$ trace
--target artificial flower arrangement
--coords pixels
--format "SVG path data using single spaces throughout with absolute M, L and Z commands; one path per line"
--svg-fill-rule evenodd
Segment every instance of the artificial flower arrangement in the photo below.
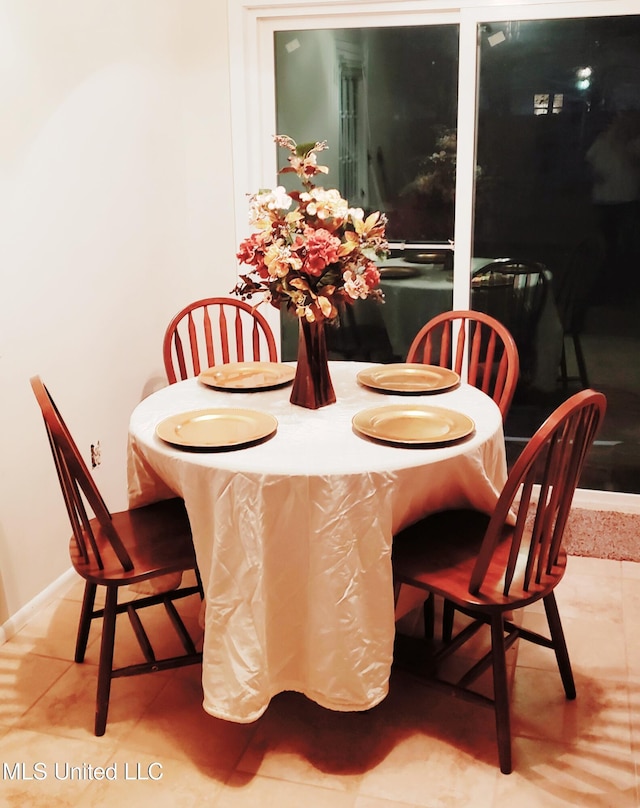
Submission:
M 414 192 L 428 196 L 441 203 L 453 203 L 455 196 L 456 162 L 457 158 L 457 130 L 445 129 L 436 141 L 436 150 L 430 155 L 421 161 L 418 175 L 403 189 L 402 194 Z M 477 184 L 483 177 L 482 168 L 476 164 L 475 171 L 475 179 Z
M 275 135 L 277 145 L 289 151 L 288 164 L 280 173 L 295 173 L 302 182 L 304 191 L 287 191 L 281 185 L 272 190 L 262 190 L 250 196 L 250 224 L 258 230 L 241 242 L 237 256 L 242 264 L 252 267 L 250 272 L 240 275 L 240 281 L 233 291 L 244 300 L 258 294 L 278 308 L 284 307 L 309 323 L 335 320 L 341 304 L 349 304 L 360 298 L 383 298 L 378 286 L 380 276 L 374 260 L 387 258 L 388 246 L 385 236 L 386 217 L 378 211 L 365 216 L 363 209 L 351 207 L 335 188 L 327 190 L 314 184 L 315 175 L 328 173 L 328 167 L 317 164 L 317 154 L 327 148 L 326 142 L 298 144 L 289 136 Z

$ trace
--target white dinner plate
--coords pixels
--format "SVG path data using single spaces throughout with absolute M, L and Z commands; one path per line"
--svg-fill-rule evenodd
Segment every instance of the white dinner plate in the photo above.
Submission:
M 457 373 L 447 368 L 419 363 L 391 363 L 363 369 L 357 375 L 358 382 L 366 386 L 384 392 L 414 394 L 435 393 L 451 389 L 459 384 L 460 378 Z
M 247 392 L 278 388 L 287 385 L 293 381 L 295 374 L 295 367 L 281 363 L 256 361 L 252 362 L 239 362 L 223 364 L 211 367 L 200 373 L 198 378 L 203 384 L 218 389 L 229 391 Z
M 247 409 L 225 408 L 209 408 L 181 413 L 168 417 L 157 425 L 156 434 L 163 440 L 173 445 L 187 448 L 208 449 L 229 449 L 240 448 L 260 441 L 275 434 L 278 424 L 276 418 L 268 413 Z
M 360 434 L 378 441 L 399 445 L 424 447 L 438 445 L 460 440 L 472 434 L 475 429 L 474 421 L 466 415 L 452 410 L 421 405 L 407 406 L 398 404 L 371 408 L 359 412 L 352 419 L 353 428 Z

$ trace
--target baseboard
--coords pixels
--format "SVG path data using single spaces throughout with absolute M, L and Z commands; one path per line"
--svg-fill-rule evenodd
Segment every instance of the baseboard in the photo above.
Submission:
M 69 568 L 68 570 L 0 626 L 0 644 L 2 644 L 18 633 L 35 614 L 65 593 L 76 576 L 74 568 Z
M 623 513 L 636 514 L 640 513 L 640 495 L 620 492 L 581 489 L 577 489 L 574 496 L 573 503 L 575 507 L 591 510 L 612 511 Z
M 579 488 L 575 491 L 572 503 L 572 507 L 588 510 L 607 511 L 628 514 L 640 514 L 640 495 L 618 492 L 583 489 Z M 532 490 L 532 501 L 537 503 L 540 487 L 536 483 Z M 519 501 L 519 494 L 514 499 Z

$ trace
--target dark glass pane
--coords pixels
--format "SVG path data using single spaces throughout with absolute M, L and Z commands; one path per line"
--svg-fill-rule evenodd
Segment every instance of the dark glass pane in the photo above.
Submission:
M 328 156 L 331 182 L 353 203 L 371 210 L 384 209 L 389 219 L 389 238 L 407 241 L 439 241 L 453 238 L 453 195 L 455 180 L 455 135 L 458 71 L 458 26 L 435 26 L 350 30 L 279 32 L 275 35 L 278 130 L 301 142 L 326 139 L 333 154 Z
M 480 172 L 477 180 L 474 255 L 540 262 L 547 268 L 547 300 L 538 323 L 520 346 L 531 362 L 506 426 L 510 437 L 522 440 L 532 433 L 547 412 L 568 395 L 587 385 L 603 390 L 609 398 L 609 414 L 600 441 L 593 451 L 583 486 L 640 493 L 640 374 L 636 357 L 640 343 L 640 17 L 504 22 L 481 26 L 477 159 Z M 472 305 L 491 310 L 496 298 L 481 276 L 472 287 Z M 522 446 L 515 439 L 511 444 L 514 454 Z M 564 379 L 561 370 L 563 357 L 568 365 Z
M 416 264 L 411 258 L 425 259 L 418 245 L 453 239 L 458 66 L 458 27 L 453 25 L 436 26 L 280 32 L 275 34 L 277 130 L 301 142 L 327 140 L 329 149 L 321 155 L 330 172 L 324 183 L 326 187 L 337 187 L 353 206 L 384 211 L 388 218 L 387 236 L 394 243 L 393 261 L 415 271 L 411 277 L 384 278 L 381 285 L 387 301 L 383 306 L 360 300 L 348 314 L 356 319 L 333 334 L 337 356 L 378 361 L 403 360 L 413 337 L 430 316 L 451 307 L 452 293 L 451 260 Z M 295 357 L 296 324 L 284 321 L 282 354 L 287 358 Z M 283 185 L 297 188 L 288 175 L 281 176 Z M 286 164 L 286 155 L 280 154 L 281 166 Z

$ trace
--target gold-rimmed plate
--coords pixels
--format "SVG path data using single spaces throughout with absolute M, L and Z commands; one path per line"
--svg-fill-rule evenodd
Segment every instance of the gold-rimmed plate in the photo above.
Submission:
M 420 271 L 417 267 L 403 266 L 386 266 L 380 268 L 379 271 L 381 280 L 401 279 L 413 277 L 419 275 Z
M 514 276 L 506 274 L 502 275 L 496 274 L 490 274 L 482 275 L 481 274 L 474 276 L 471 280 L 471 284 L 473 288 L 484 287 L 506 287 L 513 286 L 513 280 Z
M 352 425 L 357 433 L 381 442 L 404 446 L 427 447 L 455 442 L 471 435 L 475 429 L 474 421 L 468 416 L 452 410 L 424 405 L 407 406 L 403 405 L 388 405 L 388 406 L 369 408 L 359 412 L 352 418 Z
M 460 383 L 460 377 L 456 372 L 449 369 L 431 365 L 416 363 L 392 363 L 363 369 L 357 375 L 357 380 L 363 385 L 376 390 L 389 393 L 412 394 L 420 394 L 441 392 L 451 389 Z
M 273 362 L 252 361 L 254 362 L 237 362 L 214 366 L 200 373 L 198 378 L 205 385 L 221 390 L 241 392 L 252 392 L 277 388 L 287 385 L 293 381 L 295 374 L 295 367 L 289 365 Z
M 451 262 L 453 257 L 452 253 L 448 251 L 436 251 L 432 252 L 423 252 L 411 253 L 406 256 L 406 260 L 413 263 L 430 264 L 438 265 L 439 264 L 445 264 Z
M 197 449 L 223 450 L 240 448 L 257 443 L 275 434 L 278 424 L 277 419 L 268 413 L 247 409 L 225 408 L 208 408 L 181 413 L 168 417 L 157 425 L 156 434 L 164 441 L 179 447 Z

